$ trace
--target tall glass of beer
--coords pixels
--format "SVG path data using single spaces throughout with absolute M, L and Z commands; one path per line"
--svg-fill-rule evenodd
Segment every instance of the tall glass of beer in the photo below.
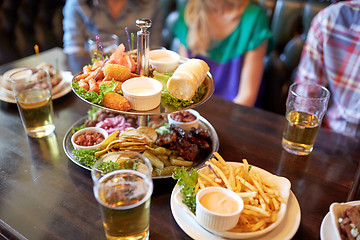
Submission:
M 30 137 L 41 138 L 49 135 L 54 132 L 55 128 L 53 120 L 53 107 L 51 95 L 52 86 L 50 80 L 49 74 L 46 70 L 25 68 L 10 75 L 10 79 L 14 96 L 16 100 L 18 108 L 25 130 Z
M 329 99 L 330 93 L 325 87 L 311 83 L 293 83 L 289 89 L 286 105 L 286 121 L 283 133 L 282 144 L 283 148 L 288 152 L 297 155 L 307 155 L 312 152 L 314 143 L 317 135 L 318 130 L 321 124 L 322 119 L 326 112 Z
M 153 189 L 153 184 L 151 176 L 152 167 L 150 162 L 147 158 L 140 154 L 135 152 L 114 152 L 106 155 L 99 159 L 94 165 L 92 169 L 92 176 L 94 183 L 94 195 L 100 206 L 105 232 L 107 239 L 137 240 L 144 239 L 149 239 L 150 202 Z

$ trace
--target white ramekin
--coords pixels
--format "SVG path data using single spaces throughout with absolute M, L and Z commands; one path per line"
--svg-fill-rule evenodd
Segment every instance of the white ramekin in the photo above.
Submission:
M 172 73 L 175 71 L 178 66 L 180 58 L 179 54 L 173 51 L 164 49 L 158 49 L 156 50 L 151 50 L 149 53 L 149 63 L 157 72 L 164 73 Z M 166 61 L 164 60 L 166 57 Z
M 71 138 L 71 142 L 74 148 L 77 149 L 84 150 L 88 150 L 95 149 L 100 150 L 100 149 L 102 142 L 96 145 L 90 146 L 84 146 L 78 145 L 74 142 L 77 136 L 84 134 L 87 132 L 92 132 L 90 133 L 97 132 L 101 133 L 104 137 L 105 140 L 108 136 L 108 132 L 105 129 L 97 127 L 86 127 L 88 128 L 84 128 L 74 133 Z
M 187 111 L 194 115 L 195 115 L 196 119 L 194 121 L 188 122 L 183 122 L 177 121 L 171 118 L 171 114 L 168 114 L 168 121 L 170 125 L 173 124 L 181 128 L 186 131 L 189 131 L 191 127 L 198 128 L 199 122 L 199 120 L 200 114 L 196 111 L 192 109 L 187 109 L 189 110 L 181 110 L 183 111 Z
M 197 194 L 196 197 L 196 218 L 200 225 L 207 229 L 211 231 L 225 231 L 231 229 L 236 226 L 239 220 L 240 215 L 244 207 L 244 203 L 241 197 L 234 192 L 228 189 L 220 187 L 209 187 L 201 189 Z M 200 202 L 201 198 L 206 194 L 211 192 L 220 192 L 230 197 L 236 201 L 238 205 L 237 211 L 233 213 L 229 214 L 222 214 L 213 212 L 204 207 Z
M 158 81 L 154 79 L 146 77 L 135 77 L 137 78 L 132 78 L 123 82 L 122 87 L 123 95 L 128 101 L 130 105 L 133 110 L 141 111 L 145 111 L 153 109 L 160 105 L 161 99 L 162 84 Z M 151 89 L 155 90 L 151 94 L 147 95 L 138 95 L 128 92 L 135 89 L 140 89 L 142 88 Z

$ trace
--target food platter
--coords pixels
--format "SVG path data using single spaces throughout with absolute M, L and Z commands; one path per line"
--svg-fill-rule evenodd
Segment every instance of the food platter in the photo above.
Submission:
M 206 87 L 206 92 L 202 99 L 200 101 L 190 105 L 190 106 L 183 108 L 175 108 L 172 106 L 167 105 L 164 101 L 161 101 L 160 105 L 156 108 L 148 111 L 134 111 L 136 110 L 123 111 L 112 109 L 93 103 L 85 99 L 79 95 L 73 90 L 73 91 L 80 99 L 89 104 L 103 109 L 112 111 L 120 113 L 130 114 L 137 115 L 149 115 L 147 116 L 156 115 L 163 115 L 171 113 L 175 111 L 184 110 L 196 107 L 200 105 L 206 101 L 211 97 L 213 93 L 215 88 L 214 81 L 212 75 L 208 72 L 203 82 Z M 74 76 L 74 78 L 79 75 L 83 73 L 81 72 Z
M 61 71 L 61 76 L 62 74 L 63 79 L 60 83 L 53 88 L 52 93 L 52 100 L 57 99 L 65 95 L 71 91 L 71 82 L 73 78 L 73 75 L 68 71 Z M 16 103 L 16 101 L 14 98 L 12 91 L 9 90 L 3 86 L 3 78 L 4 77 L 0 76 L 0 100 L 5 102 L 12 103 Z
M 219 142 L 217 133 L 213 127 L 206 119 L 201 116 L 200 115 L 199 121 L 200 119 L 199 126 L 199 127 L 208 130 L 211 136 L 212 142 L 211 150 L 208 154 L 199 156 L 194 160 L 194 165 L 191 167 L 194 167 L 199 168 L 203 166 L 205 162 L 211 158 L 213 152 L 218 150 L 219 146 Z M 87 166 L 84 165 L 76 160 L 72 153 L 73 149 L 74 149 L 71 142 L 72 131 L 73 127 L 77 127 L 82 125 L 85 121 L 87 119 L 87 115 L 73 124 L 66 133 L 63 140 L 63 148 L 65 153 L 72 162 L 77 165 L 85 169 L 90 170 L 91 170 L 91 168 Z M 153 177 L 154 179 L 167 178 L 171 177 L 171 175 L 164 175 L 166 176 L 161 176 Z

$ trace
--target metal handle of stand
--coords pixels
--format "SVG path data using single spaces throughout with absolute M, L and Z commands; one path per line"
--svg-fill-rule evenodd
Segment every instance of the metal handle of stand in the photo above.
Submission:
M 138 126 L 148 126 L 148 124 L 150 117 L 149 115 L 141 115 L 139 116 L 138 117 Z
M 137 73 L 140 75 L 144 76 L 148 76 L 149 74 L 149 41 L 150 33 L 147 29 L 151 27 L 152 21 L 149 19 L 142 18 L 140 19 L 136 20 L 136 24 L 140 29 L 141 30 L 137 32 Z
M 137 73 L 140 75 L 145 76 L 149 76 L 149 44 L 150 32 L 147 30 L 151 27 L 152 23 L 153 22 L 149 19 L 142 18 L 137 20 L 136 19 L 136 24 L 140 29 L 141 30 L 137 32 Z M 138 116 L 138 125 L 141 126 L 147 126 L 149 121 L 149 116 L 147 115 L 142 115 Z

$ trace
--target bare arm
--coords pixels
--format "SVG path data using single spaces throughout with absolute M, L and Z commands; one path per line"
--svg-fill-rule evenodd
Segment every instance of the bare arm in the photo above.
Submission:
M 178 54 L 179 52 L 180 56 L 184 57 L 188 57 L 186 48 L 185 47 L 183 44 L 180 44 L 178 50 Z
M 233 102 L 239 104 L 249 106 L 254 106 L 257 98 L 260 85 L 263 73 L 264 64 L 263 62 L 267 47 L 269 41 L 266 41 L 257 48 L 253 50 L 246 53 L 244 57 L 244 61 L 242 69 L 241 78 L 239 89 L 237 96 L 234 98 Z

